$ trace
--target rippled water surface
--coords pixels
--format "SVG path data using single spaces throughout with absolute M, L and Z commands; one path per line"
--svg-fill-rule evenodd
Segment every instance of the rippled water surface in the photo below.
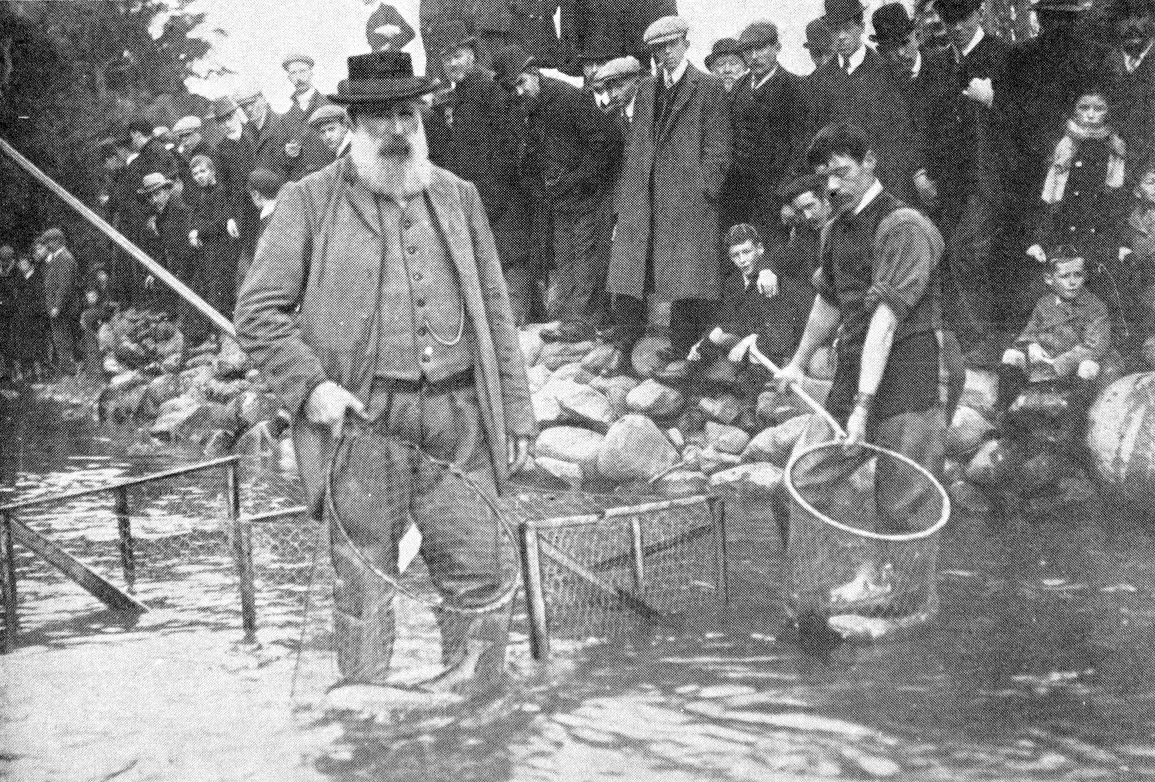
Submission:
M 26 554 L 19 555 L 21 633 L 17 650 L 0 658 L 0 778 L 19 780 L 359 780 L 491 780 L 1114 779 L 1155 778 L 1155 680 L 1151 664 L 1155 599 L 1155 539 L 1140 523 L 1092 512 L 1026 522 L 955 516 L 942 540 L 941 613 L 932 627 L 903 640 L 803 653 L 781 607 L 783 563 L 778 528 L 748 496 L 728 504 L 731 606 L 679 627 L 626 627 L 610 638 L 558 639 L 548 668 L 531 663 L 520 607 L 510 662 L 515 675 L 506 695 L 490 703 L 432 711 L 334 715 L 323 707 L 334 666 L 325 649 L 328 576 L 324 555 L 313 557 L 320 531 L 299 520 L 263 527 L 254 532 L 259 645 L 244 645 L 219 474 L 134 492 L 135 594 L 152 609 L 134 621 L 121 618 Z M 145 455 L 131 432 L 104 430 L 87 421 L 62 422 L 56 412 L 28 403 L 3 433 L 1 500 L 72 490 L 190 462 L 194 457 L 177 451 Z M 120 585 L 124 580 L 111 504 L 103 499 L 21 517 Z M 437 669 L 437 632 L 427 612 L 404 609 L 396 664 L 414 672 Z M 292 482 L 249 464 L 244 473 L 246 510 L 256 512 L 294 503 Z

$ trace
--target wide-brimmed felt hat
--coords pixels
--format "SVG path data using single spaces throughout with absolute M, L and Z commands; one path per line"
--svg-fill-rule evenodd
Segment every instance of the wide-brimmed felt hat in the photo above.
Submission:
M 337 92 L 328 97 L 336 104 L 357 106 L 389 103 L 421 96 L 434 90 L 437 85 L 437 79 L 414 76 L 411 57 L 408 52 L 386 51 L 377 51 L 370 53 L 348 57 L 349 77 L 338 84 Z
M 235 100 L 230 96 L 223 96 L 214 100 L 210 112 L 207 116 L 212 119 L 220 121 L 229 117 L 239 109 L 239 107 Z
M 443 57 L 450 52 L 462 47 L 476 48 L 477 40 L 476 36 L 470 33 L 465 23 L 457 18 L 443 23 L 435 28 L 436 37 L 441 40 L 440 48 L 437 54 Z
M 711 69 L 715 61 L 720 58 L 726 56 L 741 56 L 741 51 L 738 40 L 733 38 L 723 38 L 714 42 L 711 52 L 705 57 L 704 62 L 707 69 Z
M 688 22 L 680 16 L 674 15 L 668 15 L 658 19 L 648 26 L 643 35 L 643 41 L 647 47 L 654 47 L 687 35 L 689 30 Z
M 875 11 L 872 16 L 872 23 L 873 31 L 869 38 L 876 43 L 879 48 L 893 47 L 902 45 L 910 34 L 917 28 L 903 4 L 894 2 L 882 6 Z
M 520 46 L 516 44 L 510 44 L 500 49 L 494 56 L 492 66 L 495 81 L 507 88 L 511 87 L 521 73 L 535 63 L 534 58 L 530 55 Z
M 804 48 L 822 51 L 830 51 L 833 47 L 833 39 L 831 30 L 824 19 L 820 17 L 811 21 L 806 25 L 805 32 L 806 41 L 802 44 Z
M 762 20 L 753 22 L 742 31 L 738 40 L 739 48 L 745 50 L 778 44 L 779 40 L 779 34 L 777 26 L 769 21 Z
M 961 21 L 980 9 L 983 0 L 935 0 L 934 7 L 943 23 L 949 26 Z
M 592 85 L 600 85 L 615 79 L 639 75 L 642 67 L 638 59 L 632 56 L 623 56 L 611 60 L 599 68 L 595 73 L 591 81 Z
M 162 188 L 169 187 L 173 187 L 175 183 L 171 180 L 163 173 L 157 172 L 153 172 L 144 176 L 142 180 L 142 185 L 137 194 L 143 195 L 147 195 Z
M 858 0 L 825 0 L 823 20 L 832 31 L 843 24 L 856 18 L 865 13 L 866 7 Z

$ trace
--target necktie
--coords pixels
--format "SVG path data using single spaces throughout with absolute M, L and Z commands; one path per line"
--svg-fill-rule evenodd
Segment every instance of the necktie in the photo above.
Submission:
M 841 62 L 841 68 L 844 73 L 849 74 L 850 72 L 850 62 L 848 57 L 840 58 Z

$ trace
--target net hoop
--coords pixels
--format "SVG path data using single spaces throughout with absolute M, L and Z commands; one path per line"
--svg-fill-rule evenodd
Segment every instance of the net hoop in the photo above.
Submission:
M 863 538 L 896 543 L 911 542 L 927 538 L 938 532 L 950 518 L 951 502 L 949 494 L 939 481 L 924 467 L 905 455 L 870 443 L 861 443 L 858 447 L 897 459 L 921 473 L 934 486 L 942 501 L 942 509 L 939 519 L 927 529 L 911 533 L 891 534 L 860 529 L 840 522 L 820 512 L 809 503 L 794 486 L 793 473 L 798 462 L 803 458 L 818 451 L 844 447 L 844 441 L 834 440 L 815 444 L 795 450 L 788 461 L 783 476 L 783 482 L 792 499 L 814 518 L 833 528 Z
M 341 451 L 341 445 L 350 437 L 352 428 L 347 423 L 341 435 L 336 441 L 326 465 L 324 493 L 325 509 L 339 534 L 360 563 L 372 574 L 409 599 L 447 613 L 470 616 L 488 614 L 511 603 L 519 591 L 521 581 L 518 568 L 513 568 L 513 576 L 497 597 L 480 606 L 467 608 L 452 605 L 439 596 L 434 598 L 416 593 L 379 568 L 368 558 L 351 538 L 335 506 L 333 499 L 333 485 L 336 461 Z M 496 503 L 453 463 L 432 457 L 416 444 L 394 436 L 371 433 L 389 439 L 416 452 L 421 458 L 452 473 L 475 491 L 494 515 L 501 531 L 516 549 L 517 539 Z

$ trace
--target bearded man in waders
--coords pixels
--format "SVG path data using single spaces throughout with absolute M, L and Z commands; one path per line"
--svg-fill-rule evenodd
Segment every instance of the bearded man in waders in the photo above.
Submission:
M 495 495 L 507 477 L 524 463 L 535 428 L 522 355 L 493 238 L 475 186 L 429 163 L 419 99 L 434 89 L 435 80 L 414 76 L 409 53 L 384 51 L 349 58 L 349 74 L 331 100 L 347 107 L 352 133 L 349 155 L 283 189 L 240 294 L 235 318 L 240 343 L 294 416 L 293 437 L 311 512 L 321 519 L 328 464 L 348 419 L 365 419 L 374 433 L 405 443 L 454 466 L 486 495 Z M 372 518 L 330 519 L 336 575 L 334 618 L 339 667 L 345 683 L 386 684 L 393 641 L 393 585 L 372 571 L 397 573 L 397 518 L 404 518 L 411 500 L 416 524 L 423 534 L 422 554 L 444 602 L 438 612 L 444 665 L 462 668 L 467 649 L 483 648 L 458 680 L 501 678 L 508 632 L 509 603 L 497 600 L 502 592 L 499 521 L 477 497 L 453 493 L 414 467 L 412 476 L 391 474 L 364 490 L 381 512 Z M 409 462 L 403 458 L 389 465 L 404 473 Z
M 817 292 L 799 348 L 779 377 L 781 388 L 802 380 L 813 353 L 838 333 L 836 369 L 826 407 L 847 432 L 847 449 L 866 441 L 909 457 L 937 478 L 943 473 L 946 423 L 943 402 L 941 305 L 936 271 L 945 243 L 931 220 L 884 190 L 875 173 L 876 158 L 862 132 L 850 124 L 832 124 L 819 131 L 808 151 L 808 164 L 827 180 L 828 196 L 836 215 L 821 232 L 821 266 L 815 278 Z M 919 511 L 934 502 L 933 487 L 897 459 L 878 460 L 875 478 L 876 532 L 891 534 L 916 533 Z M 887 562 L 867 563 L 852 582 L 831 590 L 835 602 L 883 599 L 890 590 Z M 835 458 L 809 471 L 807 482 L 846 480 L 845 461 Z M 834 434 L 820 416 L 814 416 L 798 447 L 831 440 Z

